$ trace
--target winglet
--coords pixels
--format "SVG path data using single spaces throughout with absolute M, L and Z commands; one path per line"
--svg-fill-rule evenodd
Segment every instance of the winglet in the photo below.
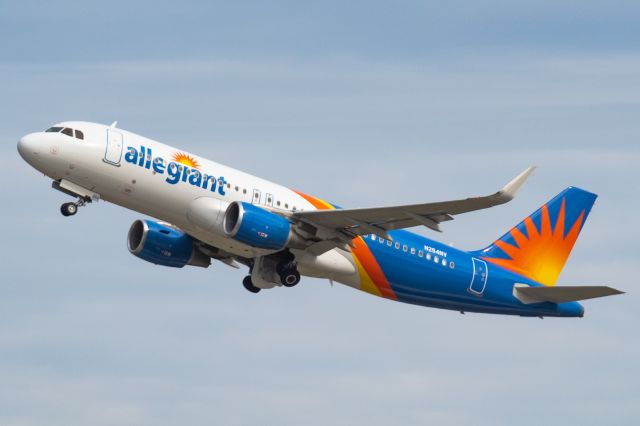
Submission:
M 536 166 L 530 166 L 503 187 L 497 194 L 508 201 L 512 200 L 515 196 L 518 191 L 523 185 L 528 178 L 533 172 L 536 168 Z

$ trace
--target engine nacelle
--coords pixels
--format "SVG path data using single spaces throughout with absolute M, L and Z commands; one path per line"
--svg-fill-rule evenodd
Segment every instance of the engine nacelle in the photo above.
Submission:
M 224 235 L 223 228 L 223 218 L 230 203 L 211 197 L 200 197 L 191 201 L 187 210 L 187 218 L 194 226 L 203 231 L 220 235 Z
M 140 258 L 152 263 L 165 266 L 182 268 L 186 265 L 208 267 L 211 262 L 210 258 L 198 250 L 194 245 L 193 239 L 186 233 L 164 224 L 148 220 L 136 220 L 131 226 L 127 236 L 128 248 L 131 253 Z
M 227 236 L 245 244 L 261 249 L 276 250 L 283 249 L 295 236 L 292 230 L 291 223 L 285 218 L 276 214 L 251 204 L 243 202 L 233 202 L 229 206 L 224 215 L 223 226 L 224 231 Z

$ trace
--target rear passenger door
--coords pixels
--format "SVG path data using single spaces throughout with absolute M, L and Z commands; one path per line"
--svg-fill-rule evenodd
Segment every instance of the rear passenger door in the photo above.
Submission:
M 469 289 L 471 292 L 479 296 L 481 296 L 485 289 L 487 281 L 488 275 L 488 270 L 487 263 L 481 259 L 472 258 L 473 266 L 473 274 L 471 283 Z

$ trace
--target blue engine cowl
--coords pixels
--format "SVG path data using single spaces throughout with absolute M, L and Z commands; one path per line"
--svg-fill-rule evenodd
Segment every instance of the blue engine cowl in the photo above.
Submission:
M 223 221 L 223 225 L 224 231 L 227 236 L 245 244 L 261 249 L 276 250 L 280 250 L 284 248 L 293 236 L 291 224 L 287 219 L 283 217 L 251 204 L 243 202 L 233 202 L 227 209 Z
M 193 239 L 183 232 L 167 225 L 149 220 L 136 220 L 130 227 L 127 239 L 129 251 L 136 256 L 151 263 L 165 266 L 182 268 L 186 265 L 206 267 L 210 266 L 210 258 L 198 250 L 194 245 Z

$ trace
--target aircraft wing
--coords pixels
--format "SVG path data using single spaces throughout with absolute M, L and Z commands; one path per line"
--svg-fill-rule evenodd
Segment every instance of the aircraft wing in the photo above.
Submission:
M 344 243 L 349 244 L 350 239 L 358 235 L 374 234 L 387 239 L 391 239 L 386 231 L 423 225 L 440 233 L 439 223 L 452 220 L 454 215 L 484 209 L 505 203 L 513 199 L 516 193 L 536 167 L 530 166 L 496 193 L 486 196 L 439 202 L 375 208 L 305 211 L 292 214 L 294 220 L 304 222 L 321 230 L 326 234 L 334 234 Z

